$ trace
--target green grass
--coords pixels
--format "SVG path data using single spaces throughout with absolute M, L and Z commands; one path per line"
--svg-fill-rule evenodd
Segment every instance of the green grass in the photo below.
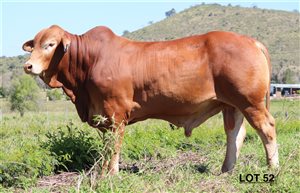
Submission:
M 182 128 L 173 131 L 169 127 L 167 122 L 156 120 L 148 120 L 127 127 L 123 145 L 120 165 L 122 169 L 118 175 L 100 179 L 93 180 L 91 176 L 85 175 L 88 171 L 77 165 L 81 161 L 85 159 L 91 149 L 101 149 L 100 139 L 96 130 L 89 127 L 81 122 L 74 111 L 27 113 L 22 119 L 17 113 L 3 114 L 0 132 L 1 141 L 0 148 L 0 192 L 28 191 L 35 192 L 50 192 L 54 191 L 71 192 L 77 192 L 76 180 L 73 185 L 54 187 L 43 187 L 36 184 L 40 177 L 54 175 L 59 171 L 65 170 L 65 167 L 57 167 L 63 164 L 71 171 L 79 170 L 79 176 L 83 177 L 79 187 L 80 192 L 218 192 L 299 192 L 299 182 L 300 171 L 299 164 L 300 156 L 299 152 L 300 140 L 300 122 L 299 101 L 272 101 L 271 106 L 272 113 L 276 119 L 281 168 L 273 171 L 268 170 L 265 160 L 265 154 L 261 141 L 255 131 L 247 124 L 247 136 L 238 161 L 235 168 L 231 173 L 221 174 L 220 169 L 224 158 L 226 145 L 225 135 L 223 129 L 222 117 L 220 114 L 210 119 L 205 123 L 194 130 L 191 138 L 186 138 Z M 272 174 L 276 175 L 274 183 L 239 183 L 239 174 L 245 175 L 250 173 L 265 174 Z M 66 125 L 70 126 L 70 120 L 74 124 L 68 129 Z M 97 156 L 93 154 L 92 159 L 96 160 Z

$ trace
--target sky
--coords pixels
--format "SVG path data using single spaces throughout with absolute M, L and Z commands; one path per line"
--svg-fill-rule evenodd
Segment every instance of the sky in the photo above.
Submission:
M 178 12 L 203 2 L 207 4 L 212 3 L 218 3 L 224 5 L 232 4 L 233 5 L 239 5 L 242 7 L 253 7 L 254 5 L 260 8 L 283 10 L 290 11 L 299 10 L 299 0 L 281 0 L 245 1 L 241 0 L 237 1 L 207 1 L 203 0 L 197 1 L 191 1 L 167 0 L 163 1 L 153 0 L 142 1 L 134 0 L 129 1 L 121 0 L 106 1 L 96 0 L 61 0 L 63 1 L 55 0 L 51 1 L 47 0 L 30 0 L 0 0 L 0 30 L 0 56 L 14 56 L 26 54 L 21 47 L 28 40 L 32 39 L 40 30 L 56 24 L 73 34 L 81 34 L 96 26 L 103 25 L 109 27 L 118 35 L 122 35 L 125 30 L 134 31 L 147 26 L 150 21 L 155 22 L 159 21 L 165 18 L 165 12 L 173 8 Z

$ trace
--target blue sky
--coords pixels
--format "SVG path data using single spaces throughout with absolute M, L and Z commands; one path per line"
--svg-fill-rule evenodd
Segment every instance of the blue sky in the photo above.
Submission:
M 53 24 L 57 24 L 72 33 L 81 34 L 93 27 L 100 25 L 108 26 L 117 34 L 121 35 L 124 30 L 133 31 L 143 27 L 147 26 L 149 21 L 155 22 L 165 18 L 165 12 L 173 8 L 178 12 L 197 4 L 206 3 L 218 3 L 224 5 L 232 4 L 233 5 L 240 5 L 244 7 L 251 7 L 255 5 L 261 8 L 284 10 L 292 11 L 296 9 L 299 10 L 299 1 L 295 0 L 289 1 L 280 0 L 266 1 L 207 1 L 203 0 L 197 1 L 153 1 L 120 1 L 107 1 L 93 0 L 81 1 L 77 0 L 51 1 L 41 1 L 33 0 L 29 1 L 23 0 L 0 0 L 0 12 L 1 16 L 0 35 L 0 56 L 12 56 L 21 55 L 25 53 L 21 48 L 22 44 L 26 41 L 33 38 L 35 34 L 44 28 L 46 28 Z

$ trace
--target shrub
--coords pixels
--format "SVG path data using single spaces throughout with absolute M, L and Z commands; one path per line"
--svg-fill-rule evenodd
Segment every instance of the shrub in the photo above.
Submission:
M 67 129 L 62 128 L 58 128 L 58 131 L 46 133 L 47 141 L 43 142 L 41 146 L 49 151 L 56 161 L 55 166 L 55 172 L 64 171 L 80 171 L 88 168 L 92 166 L 96 160 L 100 157 L 100 153 L 102 149 L 102 142 L 98 136 L 93 136 L 89 133 L 73 125 L 73 123 L 71 123 L 66 126 Z
M 29 142 L 24 144 L 24 150 L 20 150 L 12 157 L 10 157 L 10 160 L 6 162 L 2 162 L 0 165 L 0 182 L 4 187 L 8 187 L 13 186 L 22 188 L 31 185 L 35 182 L 38 177 L 51 174 L 54 168 L 53 167 L 55 160 L 51 158 L 48 152 L 40 148 L 34 144 L 34 145 Z
M 4 98 L 7 97 L 8 94 L 7 89 L 3 88 L 5 87 L 0 87 L 0 98 Z
M 166 12 L 165 13 L 166 17 L 170 17 L 176 14 L 176 11 L 173 7 L 172 9 Z
M 46 91 L 46 95 L 49 99 L 50 101 L 61 100 L 63 96 L 62 92 L 60 91 L 62 90 L 56 89 L 51 89 L 53 90 L 48 90 Z
M 101 155 L 103 145 L 98 136 L 88 130 L 83 130 L 82 128 L 76 127 L 71 123 L 65 127 L 61 127 L 46 134 L 46 139 L 42 136 L 31 138 L 31 140 L 23 139 L 18 139 L 18 144 L 7 159 L 0 156 L 0 193 L 1 191 L 1 187 L 12 187 L 25 188 L 34 184 L 39 177 L 45 176 L 63 171 L 81 171 L 85 169 L 89 169 Z
M 23 75 L 18 78 L 13 80 L 12 89 L 11 89 L 9 98 L 11 105 L 11 110 L 16 110 L 21 114 L 19 115 L 23 116 L 26 110 L 33 110 L 37 108 L 37 103 L 39 87 L 36 84 L 36 83 L 32 77 L 28 75 Z

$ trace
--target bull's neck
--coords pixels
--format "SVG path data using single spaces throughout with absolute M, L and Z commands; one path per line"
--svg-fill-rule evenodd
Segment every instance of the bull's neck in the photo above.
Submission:
M 67 51 L 64 55 L 58 67 L 58 72 L 59 71 L 57 79 L 64 86 L 62 86 L 68 96 L 69 95 L 72 99 L 72 95 L 78 95 L 79 91 L 84 91 L 86 84 L 89 79 L 91 70 L 97 62 L 98 67 L 103 59 L 103 65 L 105 62 L 105 58 L 111 57 L 106 55 L 107 50 L 114 53 L 111 49 L 117 49 L 115 44 L 113 44 L 114 37 L 116 37 L 110 29 L 103 27 L 98 27 L 91 30 L 83 35 L 79 35 L 67 34 L 71 39 L 71 43 Z M 125 41 L 124 39 L 121 41 Z
M 60 64 L 59 68 L 61 73 L 59 74 L 58 75 L 59 81 L 63 84 L 66 89 L 72 90 L 73 93 L 76 94 L 77 90 L 82 88 L 84 84 L 89 73 L 90 68 L 93 63 L 92 58 L 90 58 L 90 52 L 89 47 L 87 44 L 86 37 L 80 35 L 76 35 L 68 34 L 71 39 L 71 43 Z

